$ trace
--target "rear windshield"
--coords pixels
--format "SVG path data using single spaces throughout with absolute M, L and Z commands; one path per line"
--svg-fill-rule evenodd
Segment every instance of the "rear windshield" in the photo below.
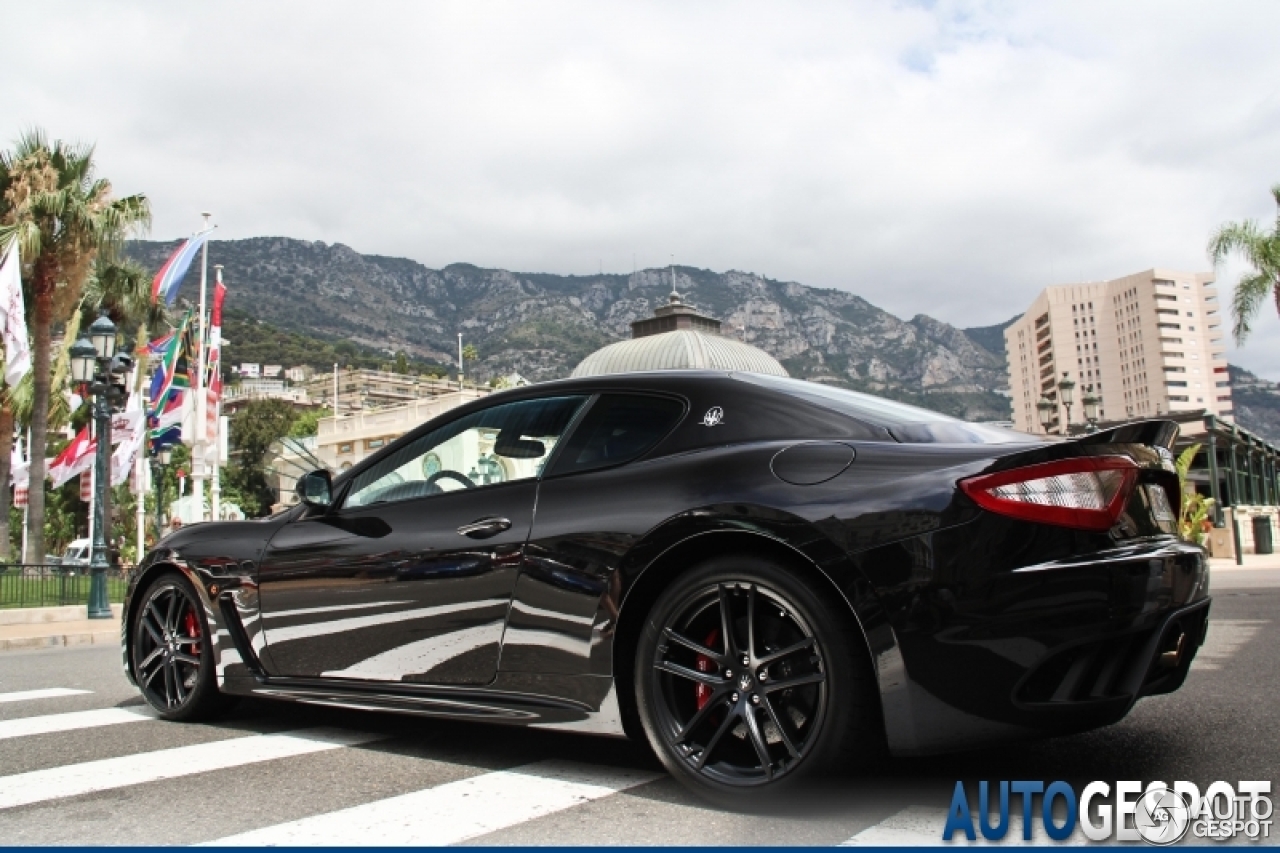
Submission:
M 773 389 L 886 430 L 896 441 L 904 443 L 959 443 L 984 444 L 1035 443 L 1041 439 L 1015 430 L 964 421 L 929 410 L 867 394 L 796 379 L 757 374 L 734 373 L 734 379 Z

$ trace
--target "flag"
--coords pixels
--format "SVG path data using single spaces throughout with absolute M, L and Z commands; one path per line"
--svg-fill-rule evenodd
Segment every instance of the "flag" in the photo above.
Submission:
M 89 435 L 89 426 L 85 425 L 71 442 L 48 466 L 48 476 L 52 480 L 54 488 L 60 487 L 76 475 L 81 473 L 92 466 L 96 443 Z
M 220 277 L 215 286 L 208 335 L 206 354 L 206 388 L 213 387 L 220 374 L 221 329 L 223 304 L 226 296 L 226 288 Z
M 4 374 L 9 387 L 14 387 L 31 368 L 31 356 L 25 314 L 25 307 L 21 283 L 20 260 L 17 239 L 12 239 L 0 262 L 0 337 L 3 341 L 6 359 Z
M 93 499 L 93 473 L 91 468 L 82 472 L 80 476 L 80 501 L 87 503 L 91 503 Z
M 10 484 L 16 488 L 25 488 L 29 485 L 30 467 L 30 461 L 24 457 L 20 440 L 14 447 L 11 454 L 10 479 Z
M 187 311 L 176 329 L 165 337 L 151 343 L 147 348 L 161 356 L 152 380 L 148 395 L 152 414 L 157 414 L 164 410 L 175 390 L 190 387 L 189 367 L 193 350 L 190 326 L 191 312 Z
M 210 228 L 186 240 L 170 257 L 157 273 L 153 283 L 153 303 L 158 303 L 163 298 L 165 305 L 172 305 L 182 282 L 195 256 L 208 239 L 214 229 Z
M 134 460 L 142 445 L 147 433 L 146 420 L 143 416 L 142 403 L 138 394 L 132 394 L 129 399 L 124 412 L 113 420 L 112 442 L 117 445 L 111 459 L 110 482 L 112 486 L 117 486 L 124 482 L 132 472 Z

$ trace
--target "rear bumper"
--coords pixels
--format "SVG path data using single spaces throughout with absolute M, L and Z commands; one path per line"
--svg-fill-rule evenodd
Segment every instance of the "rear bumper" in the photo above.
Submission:
M 1202 548 L 1167 537 L 998 573 L 972 564 L 961 572 L 936 574 L 930 583 L 917 585 L 892 620 L 897 649 L 879 661 L 888 740 L 893 751 L 906 754 L 942 751 L 1010 737 L 1075 732 L 1113 723 L 1124 717 L 1140 697 L 1175 691 L 1184 681 L 1207 630 L 1210 605 L 1208 563 Z

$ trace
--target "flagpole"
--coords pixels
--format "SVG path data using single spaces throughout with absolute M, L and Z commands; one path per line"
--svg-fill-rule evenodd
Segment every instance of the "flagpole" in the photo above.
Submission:
M 208 258 L 208 239 L 202 245 L 199 306 L 198 355 L 196 402 L 196 424 L 192 447 L 192 475 L 193 491 L 197 498 L 197 511 L 201 520 L 207 520 L 204 511 L 204 492 L 203 488 L 205 476 L 207 423 L 207 402 L 205 396 L 205 376 L 208 322 L 206 315 L 206 305 Z M 212 214 L 203 211 L 206 232 Z
M 28 498 L 26 503 L 23 508 L 23 523 L 22 554 L 19 562 L 36 562 L 43 563 L 45 558 L 41 555 L 39 561 L 30 559 L 28 552 L 28 542 L 29 496 L 31 485 L 29 473 L 30 469 L 28 466 Z M 29 467 L 32 455 L 31 446 L 31 431 L 29 427 L 27 435 L 26 446 L 24 457 L 27 459 Z

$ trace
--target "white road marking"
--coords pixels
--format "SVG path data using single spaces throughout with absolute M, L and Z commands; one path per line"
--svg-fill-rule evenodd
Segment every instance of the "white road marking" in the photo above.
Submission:
M 595 800 L 658 778 L 655 773 L 559 761 L 544 761 L 505 771 L 494 772 L 387 799 L 209 841 L 208 846 L 368 846 L 437 846 L 457 843 Z
M 1242 647 L 1253 639 L 1263 626 L 1269 624 L 1271 620 L 1236 620 L 1211 618 L 1205 644 L 1199 649 L 1191 667 L 1191 671 L 1202 670 L 1219 670 L 1224 663 L 1234 658 Z
M 20 718 L 0 721 L 0 740 L 42 734 L 62 732 L 156 719 L 156 715 L 148 708 L 127 709 L 123 708 L 106 708 L 93 710 Z
M 65 688 L 47 688 L 33 690 L 5 693 L 0 693 L 0 703 L 25 701 L 88 694 L 93 692 L 88 690 Z
M 341 748 L 377 740 L 380 736 L 328 728 L 318 728 L 277 734 L 257 735 L 93 761 L 0 777 L 0 810 L 8 808 L 202 773 L 222 769 Z
M 868 846 L 882 847 L 918 846 L 1023 846 L 1028 845 L 1049 846 L 1060 845 L 1077 846 L 1089 843 L 1077 826 L 1070 837 L 1060 842 L 1050 839 L 1044 832 L 1038 806 L 1033 812 L 1032 837 L 1029 842 L 1024 840 L 1020 809 L 1011 805 L 1009 822 L 1005 836 L 1000 840 L 991 841 L 984 838 L 974 814 L 975 841 L 969 841 L 963 831 L 954 831 L 950 841 L 942 839 L 948 816 L 947 808 L 911 806 L 858 833 L 839 846 L 845 847 Z

